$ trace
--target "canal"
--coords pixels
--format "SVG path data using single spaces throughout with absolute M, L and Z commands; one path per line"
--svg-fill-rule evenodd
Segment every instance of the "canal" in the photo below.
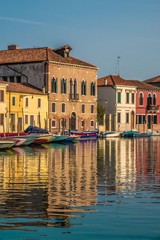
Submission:
M 105 239 L 160 239 L 160 147 L 160 137 L 153 137 L 149 138 L 129 139 L 111 139 L 79 142 L 75 144 L 48 144 L 39 146 L 25 147 L 21 148 L 19 147 L 4 151 L 0 151 L 0 239 L 14 240 L 49 239 L 65 239 L 69 240 L 74 239 L 90 239 L 94 240 Z

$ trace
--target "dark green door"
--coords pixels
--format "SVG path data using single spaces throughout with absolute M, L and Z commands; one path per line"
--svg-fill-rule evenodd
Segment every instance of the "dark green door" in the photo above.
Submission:
M 151 129 L 151 117 L 152 116 L 148 115 L 148 120 L 147 129 Z

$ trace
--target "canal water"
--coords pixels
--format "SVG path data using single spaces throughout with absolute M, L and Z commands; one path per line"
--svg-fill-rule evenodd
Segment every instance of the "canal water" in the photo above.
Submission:
M 0 151 L 0 239 L 15 240 L 60 239 L 75 240 L 86 239 L 98 240 L 103 239 L 160 239 L 160 137 L 150 137 L 152 138 L 129 139 L 111 139 L 79 142 L 75 144 L 49 144 L 45 145 L 20 148 L 15 148 L 5 151 Z

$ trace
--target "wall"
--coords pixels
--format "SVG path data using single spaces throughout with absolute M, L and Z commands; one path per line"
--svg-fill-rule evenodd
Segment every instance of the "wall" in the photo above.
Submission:
M 50 120 L 56 120 L 56 127 L 51 129 L 51 130 L 55 132 L 59 130 L 59 122 L 63 118 L 67 119 L 67 124 L 66 129 L 69 129 L 69 121 L 72 112 L 76 112 L 76 128 L 80 130 L 87 130 L 92 129 L 96 127 L 97 111 L 97 70 L 95 69 L 86 68 L 78 66 L 71 65 L 55 64 L 50 63 L 48 70 L 48 81 L 49 103 L 49 116 Z M 79 100 L 70 100 L 69 97 L 70 92 L 69 91 L 69 82 L 72 77 L 73 81 L 76 77 L 78 83 L 77 88 L 77 92 L 79 95 Z M 51 81 L 53 77 L 58 78 L 58 93 L 51 93 Z M 61 94 L 61 78 L 67 79 L 67 94 Z M 81 96 L 81 84 L 82 80 L 87 81 L 87 92 L 86 96 Z M 96 83 L 96 96 L 90 96 L 90 85 L 92 81 Z M 56 103 L 56 113 L 52 113 L 51 106 L 52 101 Z M 66 103 L 66 113 L 62 113 L 61 108 L 62 102 Z M 82 107 L 82 104 L 85 104 L 85 112 L 83 115 L 81 111 Z M 85 126 L 84 128 L 80 125 L 82 120 L 85 120 Z M 94 112 L 95 113 L 91 114 L 91 105 L 94 105 Z M 95 126 L 91 127 L 91 121 L 94 121 L 94 125 Z
M 21 76 L 22 82 L 23 83 L 27 83 L 28 80 L 28 83 L 39 88 L 41 90 L 44 85 L 44 62 L 37 62 L 37 63 L 11 64 L 6 65 L 8 66 L 2 65 L 0 65 L 0 78 L 1 82 L 3 80 L 2 77 L 5 76 Z M 9 66 L 10 68 L 6 67 Z M 13 68 L 15 70 L 12 70 Z M 12 69 L 10 69 L 11 67 Z

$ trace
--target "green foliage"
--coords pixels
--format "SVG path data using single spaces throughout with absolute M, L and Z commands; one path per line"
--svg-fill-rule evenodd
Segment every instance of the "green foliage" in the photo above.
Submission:
M 103 125 L 103 120 L 105 112 L 105 107 L 104 109 L 101 105 L 97 104 L 97 120 L 99 124 L 99 125 Z

